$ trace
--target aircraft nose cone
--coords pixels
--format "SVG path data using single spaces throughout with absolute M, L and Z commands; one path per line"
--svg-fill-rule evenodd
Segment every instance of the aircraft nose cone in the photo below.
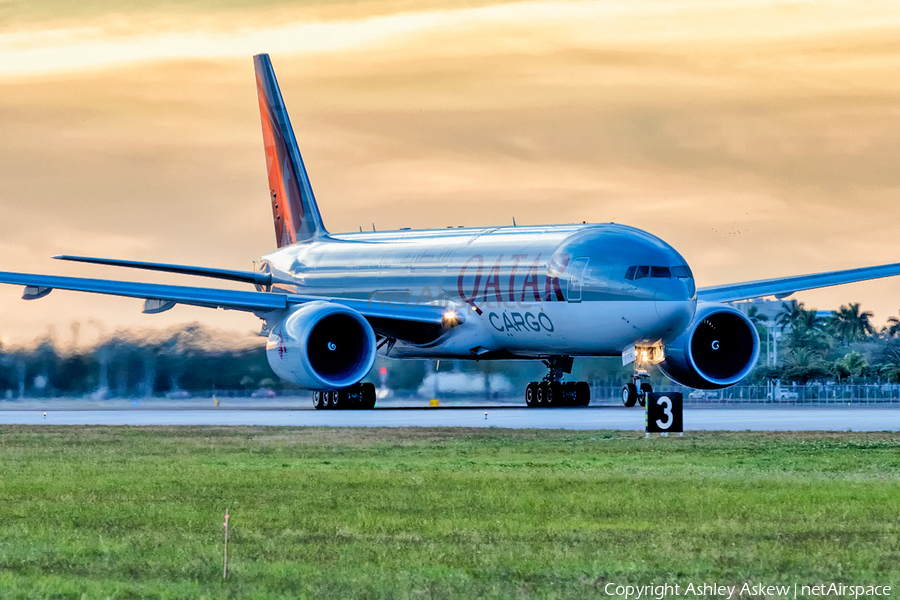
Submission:
M 654 299 L 657 303 L 662 302 L 682 302 L 691 300 L 693 297 L 693 280 L 674 278 L 669 279 L 662 279 L 655 290 Z
M 666 285 L 661 285 L 656 294 L 654 303 L 662 330 L 661 335 L 669 340 L 673 339 L 683 332 L 689 325 L 694 315 L 696 305 L 685 293 L 675 294 L 663 289 Z

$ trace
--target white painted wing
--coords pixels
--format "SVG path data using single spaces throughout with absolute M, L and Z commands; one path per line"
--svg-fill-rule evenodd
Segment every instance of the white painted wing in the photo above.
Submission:
M 767 296 L 786 297 L 796 292 L 900 275 L 900 263 L 885 265 L 779 278 L 700 288 L 697 293 L 699 301 L 716 302 L 730 302 Z
M 26 293 L 26 297 L 37 298 L 43 297 L 53 289 L 61 289 L 152 300 L 169 303 L 252 312 L 259 315 L 288 308 L 293 305 L 314 301 L 332 302 L 344 305 L 357 311 L 369 320 L 376 332 L 382 332 L 390 337 L 415 341 L 434 337 L 443 325 L 444 308 L 437 306 L 374 302 L 364 300 L 300 295 L 272 292 L 228 290 L 215 288 L 180 286 L 148 283 L 4 272 L 0 272 L 0 283 L 23 285 L 33 290 L 31 294 Z M 457 323 L 463 322 L 466 316 L 459 314 L 456 318 Z

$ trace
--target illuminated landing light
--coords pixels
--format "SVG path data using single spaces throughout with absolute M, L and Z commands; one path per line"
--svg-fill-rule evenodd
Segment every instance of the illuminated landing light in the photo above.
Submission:
M 442 316 L 442 322 L 445 329 L 450 329 L 459 325 L 463 322 L 459 315 L 456 311 L 451 309 L 446 311 Z

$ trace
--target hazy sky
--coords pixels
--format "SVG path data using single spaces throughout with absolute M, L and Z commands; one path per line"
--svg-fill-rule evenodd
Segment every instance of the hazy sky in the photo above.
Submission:
M 126 11 L 113 2 L 0 1 L 0 270 L 201 284 L 203 280 L 62 263 L 49 256 L 65 253 L 239 268 L 275 247 L 251 55 L 270 52 L 326 224 L 331 231 L 442 226 L 614 221 L 641 227 L 671 242 L 690 262 L 700 286 L 900 261 L 896 208 L 900 182 L 900 5 L 894 2 L 544 1 L 488 4 L 477 2 L 283 2 L 266 5 L 238 1 L 133 2 Z M 65 344 L 77 320 L 82 341 L 120 327 L 163 327 L 196 320 L 242 332 L 259 329 L 255 316 L 179 306 L 162 315 L 140 315 L 141 301 L 57 291 L 45 299 L 24 303 L 19 286 L 0 286 L 0 339 L 20 344 L 53 331 Z M 875 311 L 877 324 L 900 311 L 900 278 L 796 296 L 823 311 L 854 300 Z

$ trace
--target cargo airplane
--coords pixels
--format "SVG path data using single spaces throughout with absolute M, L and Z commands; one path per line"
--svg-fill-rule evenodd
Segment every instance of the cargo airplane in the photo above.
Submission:
M 330 233 L 325 229 L 268 54 L 259 54 L 254 61 L 277 249 L 259 259 L 249 271 L 73 256 L 56 256 L 60 259 L 167 272 L 242 282 L 255 286 L 255 290 L 236 290 L 0 272 L 0 282 L 25 286 L 24 299 L 39 299 L 56 288 L 144 299 L 144 313 L 160 313 L 180 304 L 251 312 L 262 320 L 268 361 L 277 376 L 312 392 L 316 408 L 372 408 L 375 402 L 374 385 L 363 382 L 379 353 L 397 359 L 527 359 L 543 361 L 549 371 L 542 381 L 529 383 L 524 391 L 527 406 L 587 405 L 590 399 L 586 382 L 563 382 L 576 357 L 615 356 L 635 365 L 632 380 L 621 391 L 625 406 L 641 403 L 652 389 L 646 379 L 648 365 L 655 364 L 673 381 L 693 388 L 714 389 L 735 385 L 750 373 L 758 359 L 760 344 L 754 324 L 726 302 L 768 296 L 783 298 L 795 292 L 900 274 L 900 263 L 855 269 L 698 288 L 688 262 L 670 245 L 645 231 L 615 223 Z

